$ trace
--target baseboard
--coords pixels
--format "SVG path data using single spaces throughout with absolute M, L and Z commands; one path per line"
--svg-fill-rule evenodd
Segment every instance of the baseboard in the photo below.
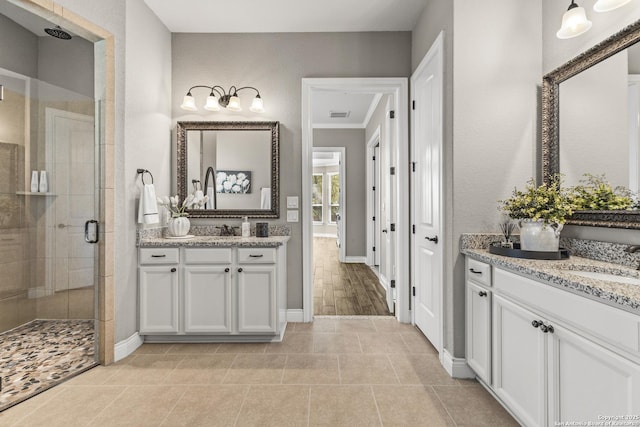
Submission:
M 118 361 L 128 356 L 133 353 L 136 349 L 142 345 L 144 341 L 142 337 L 136 332 L 128 338 L 115 344 L 114 353 L 114 361 Z
M 301 309 L 289 309 L 288 308 L 286 317 L 288 322 L 304 322 L 303 310 Z
M 443 350 L 443 354 L 441 359 L 441 363 L 450 376 L 454 378 L 475 378 L 476 376 L 475 372 L 466 364 L 466 359 L 462 358 L 456 358 L 451 355 L 447 350 Z
M 345 263 L 357 263 L 366 264 L 367 258 L 366 260 L 366 256 L 346 256 L 345 259 Z
M 383 275 L 382 274 L 378 274 L 378 276 L 379 282 L 386 292 L 389 289 L 388 284 L 387 278 Z

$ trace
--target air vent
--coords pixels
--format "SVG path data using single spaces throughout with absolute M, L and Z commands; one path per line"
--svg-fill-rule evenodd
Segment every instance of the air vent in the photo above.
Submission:
M 330 111 L 329 113 L 329 117 L 332 118 L 348 118 L 350 115 L 350 111 Z

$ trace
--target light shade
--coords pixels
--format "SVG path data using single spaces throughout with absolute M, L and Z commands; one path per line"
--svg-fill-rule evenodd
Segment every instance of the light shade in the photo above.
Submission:
M 630 2 L 632 0 L 598 0 L 593 7 L 594 11 L 599 12 L 608 12 L 623 6 Z
M 251 107 L 250 106 L 250 111 L 258 113 L 263 113 L 264 111 L 264 107 L 262 98 L 258 94 L 253 100 Z
M 195 104 L 195 100 L 193 96 L 189 93 L 190 94 L 185 95 L 183 99 L 183 104 L 182 102 L 181 108 L 188 111 L 197 111 L 197 108 Z
M 227 110 L 228 109 L 235 112 L 242 111 L 239 98 L 238 96 L 234 94 L 234 95 L 230 97 L 229 102 L 227 106 Z
M 593 24 L 587 19 L 585 9 L 582 7 L 578 7 L 573 1 L 567 10 L 562 17 L 562 25 L 556 34 L 558 38 L 563 39 L 573 38 L 582 34 L 589 30 Z
M 209 95 L 207 98 L 206 103 L 204 107 L 204 109 L 211 111 L 220 111 L 220 106 L 218 100 L 218 98 L 214 95 Z

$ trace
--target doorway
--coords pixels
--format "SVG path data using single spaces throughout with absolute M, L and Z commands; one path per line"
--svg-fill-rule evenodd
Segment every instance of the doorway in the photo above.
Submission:
M 400 242 L 390 246 L 387 256 L 391 266 L 390 282 L 398 283 L 396 317 L 403 322 L 410 322 L 408 283 L 408 219 L 400 212 L 408 212 L 408 193 L 400 191 L 391 191 L 394 186 L 408 187 L 408 139 L 407 79 L 402 78 L 360 79 L 347 78 L 345 79 L 303 79 L 303 157 L 302 161 L 303 191 L 302 196 L 303 212 L 303 317 L 306 322 L 312 321 L 314 314 L 314 302 L 320 302 L 313 294 L 314 265 L 312 178 L 313 169 L 312 158 L 315 137 L 314 132 L 317 128 L 313 121 L 313 102 L 328 92 L 375 95 L 379 100 L 386 96 L 387 101 L 382 105 L 391 109 L 383 111 L 385 120 L 398 122 L 396 126 L 384 126 L 389 130 L 391 143 L 385 148 L 379 147 L 382 151 L 387 150 L 389 184 L 388 190 L 389 202 L 380 206 L 386 207 L 389 227 L 388 231 L 395 233 L 394 238 Z M 363 210 L 359 220 L 362 230 L 360 239 L 361 249 L 358 253 L 348 253 L 351 236 L 345 236 L 347 251 L 345 261 L 353 260 L 362 265 L 375 277 L 375 274 L 367 264 L 367 247 L 369 243 L 366 218 L 368 209 L 367 196 L 368 191 L 364 190 L 355 194 L 363 198 L 357 203 L 349 203 L 349 210 L 353 211 L 354 204 Z M 362 172 L 359 178 L 362 182 L 366 182 L 366 163 L 367 140 L 363 137 L 360 142 L 361 153 L 358 158 L 361 162 Z

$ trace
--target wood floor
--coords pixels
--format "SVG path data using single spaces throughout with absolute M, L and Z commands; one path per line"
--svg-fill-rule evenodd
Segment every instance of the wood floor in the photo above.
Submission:
M 365 264 L 351 264 L 340 263 L 338 259 L 338 251 L 335 238 L 314 237 L 314 261 L 314 315 L 391 315 L 387 308 L 385 292 L 373 271 Z

